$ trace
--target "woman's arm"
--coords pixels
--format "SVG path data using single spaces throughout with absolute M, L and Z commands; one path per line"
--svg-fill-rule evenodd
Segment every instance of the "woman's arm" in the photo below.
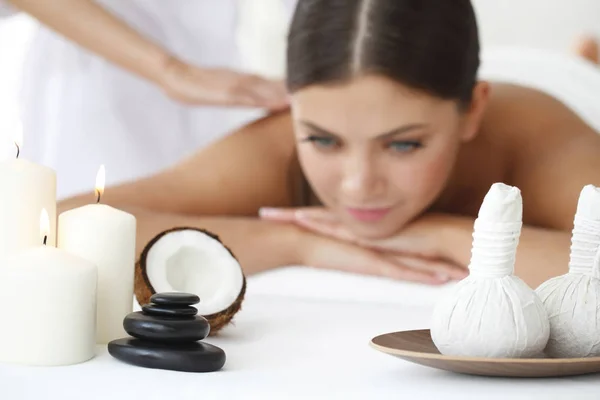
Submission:
M 158 233 L 176 226 L 190 226 L 207 229 L 219 235 L 237 254 L 249 274 L 278 266 L 298 263 L 297 244 L 299 229 L 261 221 L 256 218 L 259 207 L 272 205 L 289 206 L 295 205 L 300 193 L 300 170 L 295 161 L 294 140 L 289 113 L 279 113 L 248 126 L 205 149 L 174 167 L 159 174 L 137 181 L 107 188 L 102 198 L 103 203 L 131 212 L 138 220 L 137 243 L 137 254 Z M 95 198 L 90 193 L 64 200 L 58 204 L 59 213 L 89 203 Z
M 250 274 L 286 265 L 304 265 L 434 284 L 444 283 L 448 278 L 435 273 L 436 269 L 424 270 L 414 266 L 414 260 L 392 260 L 372 250 L 317 235 L 296 226 L 257 219 L 260 207 L 288 207 L 299 206 L 304 195 L 301 172 L 295 156 L 295 145 L 289 113 L 281 113 L 263 119 L 232 134 L 171 169 L 152 177 L 108 188 L 102 197 L 102 202 L 132 213 L 137 219 L 137 252 L 138 256 L 146 244 L 158 233 L 176 226 L 188 226 L 206 229 L 218 235 L 238 258 L 246 273 Z M 92 193 L 65 200 L 59 204 L 59 212 L 85 204 L 95 199 Z
M 172 167 L 152 176 L 107 188 L 102 197 L 102 202 L 119 207 L 143 208 L 154 211 L 199 216 L 256 216 L 260 207 L 279 204 L 283 206 L 297 204 L 301 195 L 302 177 L 295 155 L 295 142 L 289 112 L 281 112 L 264 118 L 242 128 L 213 143 Z M 85 204 L 96 197 L 90 193 L 70 198 L 60 204 L 66 209 Z
M 406 228 L 397 236 L 386 241 L 385 248 L 407 254 L 415 253 L 430 257 L 440 258 L 450 260 L 466 268 L 470 263 L 475 218 L 446 214 L 430 214 L 422 217 Z M 548 279 L 568 272 L 571 238 L 571 232 L 534 227 L 523 225 L 516 256 L 515 267 L 515 275 L 521 278 L 534 289 Z M 377 242 L 370 245 L 376 246 Z
M 233 252 L 248 275 L 284 266 L 302 265 L 325 269 L 333 269 L 358 274 L 380 276 L 398 280 L 414 281 L 433 285 L 445 283 L 449 280 L 445 266 L 430 269 L 422 268 L 420 264 L 406 258 L 390 259 L 373 250 L 359 247 L 352 244 L 314 234 L 293 225 L 261 220 L 249 217 L 204 217 L 186 216 L 146 210 L 130 209 L 138 219 L 138 255 L 146 243 L 158 232 L 168 229 L 173 226 L 192 226 L 205 229 L 217 234 L 220 238 Z
M 272 223 L 267 223 L 251 217 L 209 217 L 175 214 L 150 210 L 125 207 L 124 210 L 132 213 L 137 219 L 136 255 L 140 255 L 145 245 L 158 233 L 174 227 L 193 227 L 207 230 L 219 236 L 225 245 L 230 248 L 242 266 L 245 273 L 249 275 L 284 266 L 301 264 L 301 242 L 305 239 L 300 230 L 292 226 L 284 226 Z
M 271 220 L 282 220 L 295 221 L 298 225 L 317 233 L 392 255 L 407 256 L 455 266 L 466 270 L 470 262 L 475 218 L 471 217 L 434 213 L 426 214 L 408 225 L 396 235 L 385 239 L 369 240 L 357 238 L 340 223 L 326 222 L 322 219 L 310 216 L 316 211 L 312 209 L 304 209 L 303 218 L 297 220 L 297 209 L 276 211 L 280 216 L 270 216 Z M 567 273 L 568 268 L 570 245 L 570 233 L 562 231 L 523 226 L 515 266 L 515 274 L 534 288 L 549 278 Z M 453 269 L 445 268 L 445 272 L 451 276 L 460 278 L 465 277 L 453 273 Z
M 17 8 L 27 13 L 45 25 L 81 46 L 142 77 L 154 82 L 159 82 L 163 74 L 165 65 L 169 57 L 163 48 L 143 37 L 125 23 L 110 13 L 92 0 L 7 0 Z

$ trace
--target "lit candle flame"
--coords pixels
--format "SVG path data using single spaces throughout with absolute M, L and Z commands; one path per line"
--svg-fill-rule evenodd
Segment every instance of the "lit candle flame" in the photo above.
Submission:
M 95 191 L 97 198 L 97 202 L 100 202 L 100 199 L 104 192 L 105 184 L 105 166 L 101 165 L 99 169 L 97 174 L 96 181 Z
M 41 236 L 43 239 L 43 243 L 46 244 L 46 241 L 50 231 L 50 221 L 49 216 L 46 209 L 44 208 L 43 207 L 40 217 L 40 232 Z
M 17 149 L 17 158 L 18 158 L 23 145 L 23 131 L 20 123 L 16 125 L 16 130 L 14 138 L 14 143 Z

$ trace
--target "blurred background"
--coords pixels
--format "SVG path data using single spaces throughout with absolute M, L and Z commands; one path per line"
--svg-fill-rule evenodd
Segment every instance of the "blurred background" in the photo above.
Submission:
M 515 46 L 561 52 L 570 52 L 577 37 L 585 34 L 600 37 L 600 0 L 473 0 L 478 17 L 483 49 L 508 46 Z M 11 117 L 19 111 L 18 100 L 22 68 L 30 40 L 36 29 L 36 22 L 23 14 L 0 19 L 0 144 L 0 156 L 5 157 L 7 153 L 13 154 L 14 148 L 4 145 L 11 142 L 14 118 Z M 257 4 L 267 0 L 247 0 Z

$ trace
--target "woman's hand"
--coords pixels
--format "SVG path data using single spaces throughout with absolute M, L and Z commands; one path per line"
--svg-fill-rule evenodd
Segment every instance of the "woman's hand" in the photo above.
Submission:
M 451 269 L 442 263 L 429 262 L 417 257 L 387 254 L 374 250 L 324 236 L 315 234 L 305 230 L 298 240 L 299 264 L 311 267 L 336 270 L 366 275 L 379 276 L 399 280 L 435 285 L 447 283 L 452 277 L 450 273 Z
M 363 248 L 376 253 L 389 262 L 396 263 L 412 271 L 425 271 L 436 274 L 440 279 L 462 279 L 468 275 L 466 268 L 448 260 L 428 233 L 432 222 L 425 219 L 415 222 L 404 229 L 399 235 L 385 239 L 377 240 L 367 240 L 359 238 L 354 235 L 339 222 L 335 216 L 324 208 L 310 207 L 312 208 L 288 209 L 261 209 L 261 218 L 270 220 L 293 223 L 315 233 L 352 244 L 354 248 Z
M 175 100 L 190 104 L 221 106 L 235 106 L 264 108 L 275 111 L 288 107 L 287 93 L 282 82 L 270 80 L 254 75 L 223 69 L 216 69 L 200 68 L 183 62 L 174 58 L 169 58 L 165 65 L 160 84 L 168 95 Z

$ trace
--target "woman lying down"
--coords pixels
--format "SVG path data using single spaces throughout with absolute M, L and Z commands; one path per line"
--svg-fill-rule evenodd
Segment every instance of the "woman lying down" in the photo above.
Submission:
M 473 225 L 483 199 L 492 184 L 499 181 L 520 188 L 523 198 L 523 224 L 515 273 L 532 286 L 567 271 L 571 233 L 579 193 L 586 184 L 600 185 L 600 136 L 567 107 L 549 96 L 527 88 L 478 81 L 479 53 L 478 30 L 470 1 L 408 0 L 302 0 L 294 16 L 289 34 L 287 83 L 291 96 L 291 112 L 275 114 L 245 127 L 176 166 L 157 175 L 108 189 L 102 201 L 134 213 L 138 220 L 138 251 L 160 231 L 176 226 L 196 226 L 216 233 L 234 252 L 248 275 L 281 266 L 304 265 L 438 285 L 467 276 Z M 60 205 L 61 211 L 87 203 L 92 195 L 88 194 L 66 200 Z

